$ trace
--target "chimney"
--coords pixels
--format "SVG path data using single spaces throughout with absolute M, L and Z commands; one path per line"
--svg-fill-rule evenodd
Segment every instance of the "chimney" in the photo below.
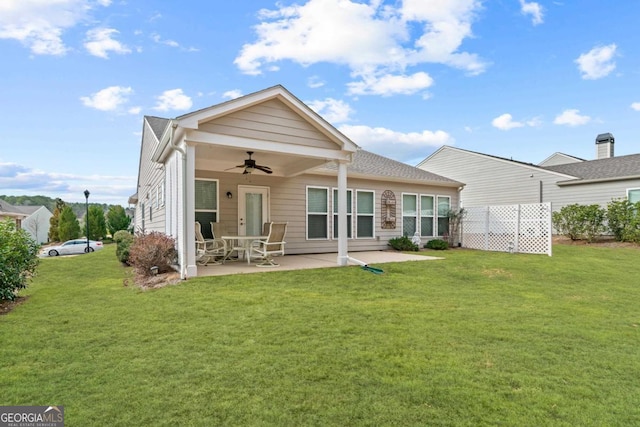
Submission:
M 610 133 L 605 133 L 597 135 L 596 140 L 596 159 L 602 159 L 614 157 L 614 136 Z

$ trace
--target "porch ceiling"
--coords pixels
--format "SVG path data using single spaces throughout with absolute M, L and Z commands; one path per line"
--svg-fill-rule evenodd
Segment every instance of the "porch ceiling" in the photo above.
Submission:
M 196 144 L 196 150 L 195 163 L 196 169 L 218 171 L 241 174 L 245 171 L 243 167 L 235 167 L 243 164 L 248 157 L 247 151 L 253 151 L 252 159 L 259 165 L 270 167 L 274 173 L 270 176 L 278 176 L 289 177 L 301 174 L 323 165 L 332 160 L 325 158 L 314 158 L 301 154 L 286 152 L 275 152 L 249 147 L 233 147 L 205 144 Z M 256 170 L 252 174 L 261 175 L 266 175 L 263 171 Z

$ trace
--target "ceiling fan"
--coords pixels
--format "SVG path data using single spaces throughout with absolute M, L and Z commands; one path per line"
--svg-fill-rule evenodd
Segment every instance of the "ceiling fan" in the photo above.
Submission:
M 250 157 L 255 153 L 252 151 L 247 151 L 249 158 L 244 160 L 244 164 L 240 165 L 227 169 L 228 170 L 236 168 L 244 168 L 243 174 L 250 174 L 255 168 L 270 175 L 272 172 L 271 168 L 261 165 L 257 165 L 255 160 Z

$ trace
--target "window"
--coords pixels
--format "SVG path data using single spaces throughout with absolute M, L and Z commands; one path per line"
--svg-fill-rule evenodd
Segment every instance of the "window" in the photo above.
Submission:
M 420 232 L 421 236 L 434 236 L 434 196 L 422 195 L 420 197 Z
M 628 202 L 633 203 L 640 202 L 640 189 L 628 189 L 627 192 Z
M 402 218 L 403 235 L 406 236 L 412 237 L 417 230 L 417 218 L 418 210 L 417 199 L 417 195 L 413 194 L 402 194 Z
M 375 194 L 373 191 L 361 190 L 356 190 L 356 238 L 374 238 L 374 206 Z
M 195 179 L 195 220 L 199 222 L 202 226 L 202 233 L 204 238 L 213 238 L 212 233 L 210 225 L 209 227 L 210 222 L 217 222 L 218 206 L 218 180 Z
M 328 239 L 328 220 L 329 216 L 328 199 L 328 188 L 320 187 L 307 187 L 307 239 Z
M 449 224 L 448 213 L 450 209 L 450 197 L 446 196 L 437 196 L 437 212 L 438 236 L 443 236 L 448 233 Z
M 333 193 L 333 237 L 337 239 L 338 237 L 338 190 L 334 188 Z M 352 239 L 352 200 L 353 196 L 352 194 L 352 190 L 347 190 L 347 237 Z

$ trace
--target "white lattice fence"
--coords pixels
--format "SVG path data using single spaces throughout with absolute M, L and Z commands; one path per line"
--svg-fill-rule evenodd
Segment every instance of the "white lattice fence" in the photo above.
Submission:
M 466 213 L 462 225 L 462 246 L 469 248 L 494 251 L 532 253 L 552 255 L 551 203 L 542 203 L 540 204 L 529 204 L 465 208 Z

